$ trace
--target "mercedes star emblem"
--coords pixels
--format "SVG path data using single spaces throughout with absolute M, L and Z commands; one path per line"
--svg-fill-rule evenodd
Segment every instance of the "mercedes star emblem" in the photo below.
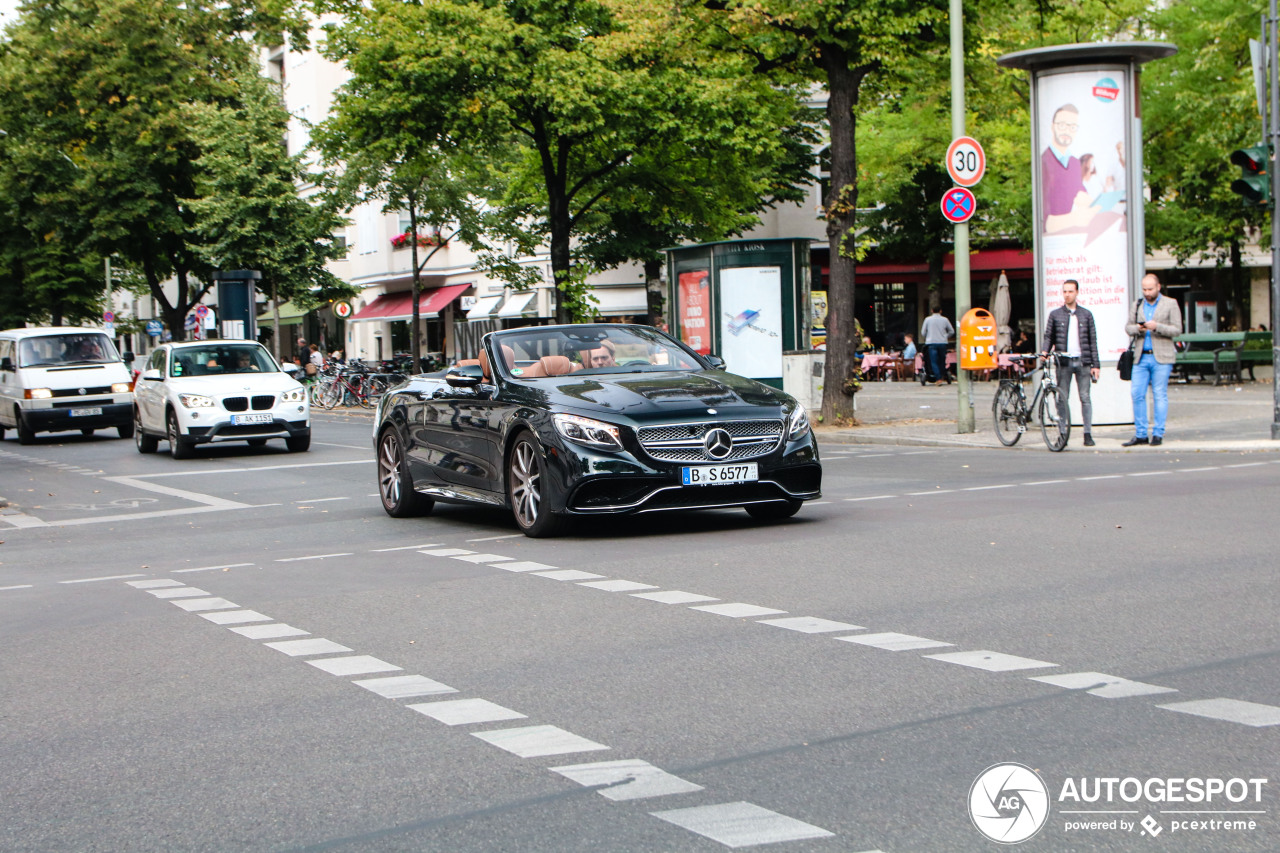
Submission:
M 733 443 L 730 435 L 725 429 L 717 428 L 708 432 L 704 440 L 704 447 L 708 456 L 713 459 L 720 460 L 726 458 L 731 452 Z

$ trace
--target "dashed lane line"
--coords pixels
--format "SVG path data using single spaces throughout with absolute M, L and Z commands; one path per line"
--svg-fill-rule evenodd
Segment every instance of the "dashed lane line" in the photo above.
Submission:
M 352 556 L 352 552 L 340 552 L 338 553 L 332 553 L 316 555 L 311 555 L 289 558 L 278 558 L 273 562 L 291 562 L 313 560 L 320 560 L 338 557 Z
M 0 587 L 0 591 L 4 591 L 13 590 L 33 588 L 33 585 L 29 584 L 23 584 L 19 585 L 14 585 L 10 586 Z
M 58 584 L 74 584 L 116 580 L 131 578 L 144 577 L 146 574 L 138 573 L 121 575 L 105 576 L 76 579 L 59 581 Z
M 191 568 L 177 569 L 170 570 L 173 573 L 189 573 L 210 571 L 223 570 L 234 568 L 250 567 L 256 565 L 255 563 L 238 563 L 222 565 Z

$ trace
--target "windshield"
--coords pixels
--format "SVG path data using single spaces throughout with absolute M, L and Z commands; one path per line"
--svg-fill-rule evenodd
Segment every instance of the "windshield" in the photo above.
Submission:
M 170 376 L 203 376 L 240 373 L 256 373 L 279 372 L 275 362 L 263 347 L 253 344 L 222 342 L 211 342 L 200 347 L 184 347 L 173 352 L 170 362 Z
M 705 369 L 694 356 L 674 341 L 656 330 L 646 327 L 601 324 L 566 327 L 532 327 L 495 335 L 494 341 L 502 347 L 506 360 L 506 373 L 514 378 L 536 378 L 570 373 L 609 374 L 672 370 L 691 371 Z
M 26 338 L 19 343 L 19 367 L 28 367 L 116 363 L 120 361 L 120 357 L 112 342 L 105 334 L 98 332 L 77 332 Z

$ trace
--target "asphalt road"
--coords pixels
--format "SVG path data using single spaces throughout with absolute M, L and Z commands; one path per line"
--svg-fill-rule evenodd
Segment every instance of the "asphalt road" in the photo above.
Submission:
M 987 450 L 827 446 L 823 499 L 784 524 L 756 525 L 742 511 L 650 516 L 590 524 L 559 540 L 526 540 L 503 512 L 442 506 L 428 519 L 390 520 L 377 505 L 368 422 L 320 414 L 311 453 L 222 445 L 185 462 L 137 454 L 130 440 L 59 435 L 29 446 L 0 442 L 0 489 L 15 505 L 0 515 L 0 851 L 694 851 L 763 844 L 786 851 L 987 851 L 1001 848 L 978 830 L 1017 835 L 1044 819 L 1023 850 L 1280 850 L 1280 678 L 1275 559 L 1280 456 L 1273 454 L 1030 454 Z M 1224 780 L 1210 802 L 1161 799 L 1167 779 Z M 1009 769 L 982 776 L 973 820 L 969 794 L 983 770 L 1005 762 L 1033 768 L 1048 794 Z M 1102 779 L 1113 778 L 1113 797 L 1087 800 Z

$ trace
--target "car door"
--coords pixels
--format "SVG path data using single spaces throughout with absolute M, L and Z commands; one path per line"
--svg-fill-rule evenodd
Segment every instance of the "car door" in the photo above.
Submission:
M 485 491 L 498 491 L 493 451 L 495 429 L 492 420 L 494 387 L 490 385 L 481 385 L 475 388 L 456 388 L 445 384 L 423 402 L 414 440 L 414 454 L 443 482 Z
M 152 432 L 160 432 L 164 430 L 164 413 L 165 391 L 163 379 L 166 373 L 168 348 L 161 347 L 153 352 L 147 362 L 135 385 L 135 403 L 138 408 L 139 417 L 145 429 Z M 159 379 L 146 379 L 146 373 L 158 370 Z
M 8 369 L 0 369 L 0 425 L 11 426 L 17 425 L 14 419 L 14 410 L 19 393 L 17 377 L 17 353 L 13 341 L 9 339 L 0 339 L 0 363 L 5 359 L 9 360 Z

